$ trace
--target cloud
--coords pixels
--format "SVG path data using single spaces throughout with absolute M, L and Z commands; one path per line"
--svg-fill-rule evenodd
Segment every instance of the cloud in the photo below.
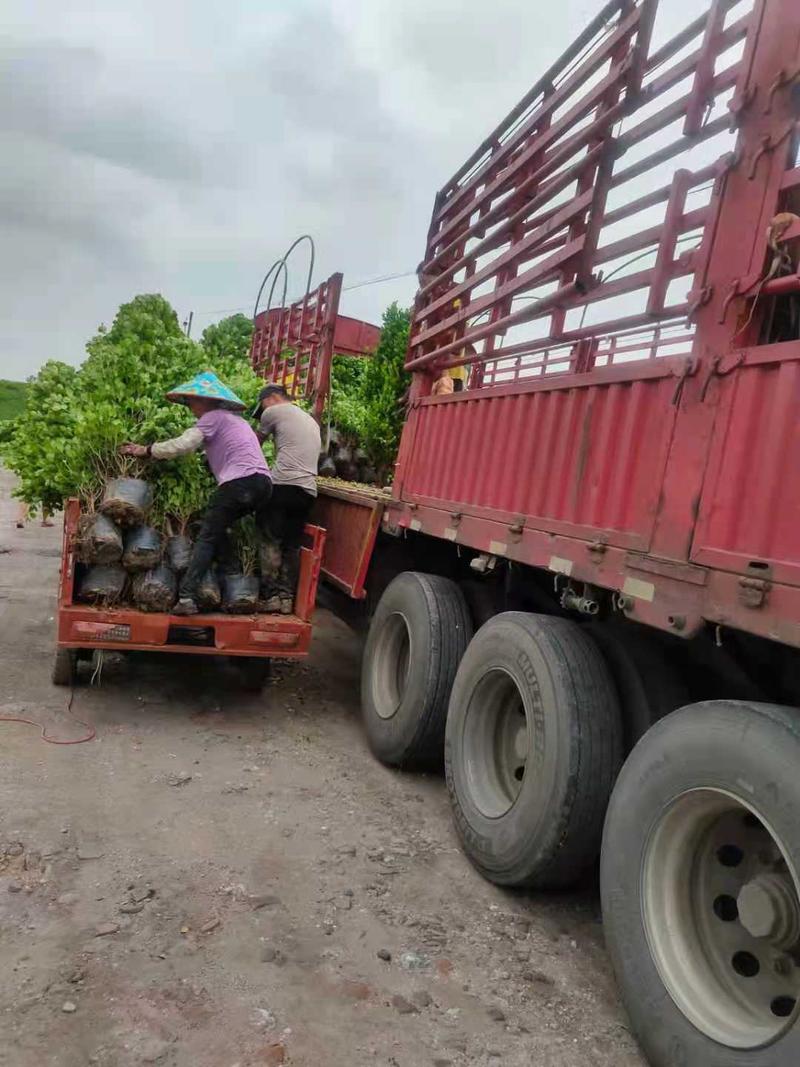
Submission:
M 23 377 L 51 356 L 78 362 L 87 338 L 136 292 L 161 290 L 183 316 L 194 309 L 198 330 L 212 321 L 218 308 L 250 307 L 264 271 L 298 234 L 311 231 L 317 243 L 316 279 L 342 269 L 347 283 L 415 268 L 421 256 L 435 191 L 563 48 L 600 1 L 564 0 L 551 12 L 510 0 L 483 5 L 447 0 L 231 0 L 223 6 L 204 0 L 142 0 L 137 4 L 13 0 L 0 50 L 0 128 L 4 164 L 0 174 L 0 215 L 4 253 L 0 267 L 0 376 Z M 390 299 L 410 300 L 416 284 L 410 278 L 345 293 L 343 311 L 376 320 Z M 300 291 L 307 266 L 300 256 L 292 269 L 291 290 Z

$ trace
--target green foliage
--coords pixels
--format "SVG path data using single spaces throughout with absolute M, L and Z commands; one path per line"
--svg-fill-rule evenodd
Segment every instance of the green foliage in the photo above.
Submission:
M 29 388 L 28 383 L 4 380 L 0 380 L 0 423 L 16 418 L 23 412 L 25 407 Z
M 121 306 L 109 331 L 102 329 L 87 345 L 87 358 L 78 371 L 61 363 L 47 362 L 31 385 L 27 409 L 16 422 L 11 439 L 1 446 L 5 462 L 21 478 L 16 494 L 33 506 L 55 511 L 66 497 L 79 496 L 87 502 L 96 500 L 109 478 L 131 472 L 130 460 L 119 455 L 119 446 L 127 441 L 152 442 L 177 436 L 193 422 L 187 408 L 167 401 L 164 393 L 203 370 L 213 370 L 248 404 L 254 404 L 261 383 L 245 360 L 231 352 L 212 358 L 207 349 L 183 336 L 175 311 L 161 295 L 143 295 Z M 146 464 L 146 476 L 154 488 L 154 519 L 160 523 L 170 516 L 181 529 L 204 507 L 213 483 L 203 457 L 196 454 L 173 461 Z
M 363 430 L 363 416 L 362 389 L 367 361 L 361 358 L 341 356 L 334 356 L 332 362 L 329 410 L 324 417 L 326 422 L 329 414 L 331 420 L 341 435 L 351 442 L 357 442 Z
M 362 385 L 362 392 L 365 404 L 364 424 L 361 436 L 361 444 L 383 481 L 390 475 L 396 456 L 405 415 L 401 400 L 410 383 L 411 375 L 404 369 L 411 319 L 410 309 L 399 309 L 395 301 L 384 313 L 380 340 L 374 356 L 367 363 Z
M 410 325 L 410 311 L 393 304 L 384 313 L 380 340 L 374 355 L 365 361 L 353 402 L 344 406 L 345 417 L 350 418 L 357 429 L 356 437 L 382 482 L 390 477 L 397 451 L 404 418 L 404 409 L 400 400 L 410 384 L 410 374 L 404 370 Z
M 57 510 L 73 486 L 71 463 L 68 447 L 75 433 L 75 405 L 74 401 L 76 369 L 60 362 L 48 360 L 30 386 L 26 411 L 15 420 L 12 437 L 2 445 L 3 459 L 10 468 L 20 475 L 21 483 L 17 495 L 31 505 L 41 507 L 47 511 Z
M 399 443 L 404 417 L 402 398 L 409 385 L 411 377 L 404 369 L 410 325 L 410 311 L 393 304 L 384 312 L 380 340 L 374 355 L 369 359 L 335 356 L 332 363 L 330 404 L 323 421 L 330 420 L 338 432 L 340 444 L 363 450 L 370 465 L 375 468 L 380 482 L 390 478 Z
M 249 514 L 237 522 L 233 528 L 232 541 L 236 559 L 243 575 L 252 575 L 257 573 L 260 552 L 261 538 L 253 516 Z
M 238 313 L 209 326 L 203 331 L 200 343 L 212 361 L 219 363 L 232 360 L 239 364 L 248 361 L 253 330 L 252 320 L 242 314 Z

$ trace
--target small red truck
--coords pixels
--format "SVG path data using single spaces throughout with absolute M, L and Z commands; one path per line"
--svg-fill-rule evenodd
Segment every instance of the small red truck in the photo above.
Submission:
M 95 650 L 165 652 L 232 657 L 246 688 L 260 689 L 267 675 L 271 658 L 302 658 L 308 654 L 325 531 L 308 524 L 301 554 L 300 574 L 293 615 L 258 614 L 254 615 L 205 614 L 189 619 L 164 613 L 147 613 L 127 606 L 103 607 L 80 602 L 75 596 L 75 575 L 78 558 L 76 543 L 80 519 L 80 501 L 71 498 L 65 505 L 62 554 L 57 611 L 57 645 L 52 677 L 55 684 L 70 685 L 76 680 L 79 661 L 92 658 Z
M 599 863 L 607 944 L 635 1033 L 655 1067 L 796 1067 L 800 1060 L 800 170 L 800 6 L 796 0 L 701 0 L 693 7 L 654 0 L 612 0 L 437 194 L 419 275 L 407 363 L 414 380 L 390 494 L 323 486 L 316 521 L 328 531 L 321 568 L 328 583 L 368 609 L 361 696 L 365 730 L 377 758 L 400 767 L 443 767 L 464 851 L 482 874 L 501 886 L 556 887 L 573 882 Z
M 325 532 L 319 526 L 308 523 L 301 552 L 300 573 L 292 615 L 257 614 L 253 615 L 205 614 L 188 619 L 165 613 L 146 613 L 130 607 L 102 607 L 81 602 L 75 595 L 76 569 L 79 565 L 76 545 L 80 518 L 80 501 L 73 499 L 66 502 L 57 614 L 57 643 L 52 675 L 54 684 L 71 685 L 76 679 L 80 661 L 92 658 L 96 650 L 164 652 L 231 657 L 245 687 L 260 690 L 272 658 L 301 658 L 308 655 Z M 315 409 L 318 416 L 327 391 L 333 349 L 346 355 L 361 356 L 376 346 L 380 331 L 370 324 L 338 314 L 342 275 L 336 274 L 295 304 L 256 317 L 252 353 L 255 367 L 273 381 L 294 381 L 298 388 L 321 399 Z M 287 345 L 292 347 L 291 362 L 287 356 Z

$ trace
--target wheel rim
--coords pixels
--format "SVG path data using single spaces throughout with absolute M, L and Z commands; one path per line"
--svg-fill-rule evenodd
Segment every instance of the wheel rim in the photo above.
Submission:
M 643 919 L 652 956 L 671 998 L 693 1025 L 712 1039 L 733 1049 L 754 1049 L 773 1042 L 795 1023 L 800 999 L 800 897 L 797 877 L 785 847 L 761 814 L 730 793 L 714 789 L 696 789 L 677 797 L 665 812 L 648 840 L 643 869 Z
M 381 719 L 390 719 L 395 715 L 399 708 L 406 690 L 411 660 L 411 635 L 406 617 L 399 611 L 387 617 L 378 635 L 373 662 L 373 693 L 375 709 Z
M 500 818 L 512 808 L 523 786 L 529 747 L 529 724 L 523 697 L 514 679 L 507 671 L 498 668 L 490 671 L 481 678 L 471 694 L 464 719 L 463 747 L 467 782 L 472 801 L 480 812 L 488 818 Z

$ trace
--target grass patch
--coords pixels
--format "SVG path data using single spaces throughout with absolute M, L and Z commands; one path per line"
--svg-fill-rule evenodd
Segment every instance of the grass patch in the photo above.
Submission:
M 0 422 L 15 418 L 24 410 L 27 399 L 29 385 L 24 382 L 9 381 L 0 379 Z

